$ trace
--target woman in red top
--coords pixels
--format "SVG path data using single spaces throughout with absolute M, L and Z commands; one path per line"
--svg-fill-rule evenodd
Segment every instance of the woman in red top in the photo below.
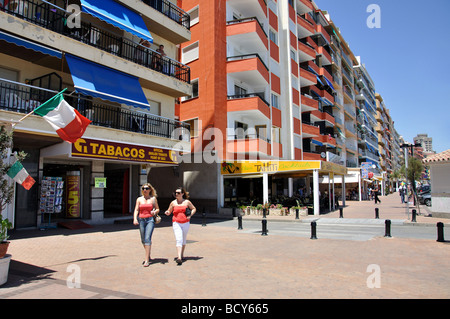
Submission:
M 175 200 L 171 202 L 169 207 L 165 214 L 168 216 L 173 213 L 173 228 L 176 241 L 176 245 L 178 257 L 176 258 L 177 265 L 181 265 L 184 258 L 184 254 L 186 243 L 187 234 L 189 229 L 191 217 L 196 213 L 196 209 L 194 205 L 188 199 L 190 194 L 182 187 L 178 187 L 175 192 Z M 191 213 L 185 213 L 188 211 Z
M 152 245 L 151 239 L 155 224 L 154 222 L 154 218 L 159 212 L 159 208 L 158 203 L 156 197 L 157 195 L 155 190 L 151 184 L 145 183 L 142 187 L 142 196 L 137 198 L 134 213 L 134 225 L 139 225 L 140 233 L 141 237 L 141 241 L 144 247 L 145 253 L 145 258 L 143 263 L 144 267 L 148 267 L 150 265 L 151 243 Z

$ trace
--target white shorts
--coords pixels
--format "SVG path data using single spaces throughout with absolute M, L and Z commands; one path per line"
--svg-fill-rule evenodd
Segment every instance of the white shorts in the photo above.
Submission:
M 173 222 L 173 228 L 176 241 L 176 245 L 177 247 L 181 247 L 186 244 L 186 240 L 188 231 L 190 226 L 190 222 L 182 223 Z

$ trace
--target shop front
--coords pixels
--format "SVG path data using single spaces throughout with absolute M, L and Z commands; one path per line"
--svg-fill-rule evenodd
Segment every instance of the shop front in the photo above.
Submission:
M 327 194 L 328 198 L 327 202 L 330 209 L 335 206 L 334 185 L 334 177 L 341 176 L 344 181 L 347 173 L 347 168 L 337 164 L 321 161 L 269 161 L 236 161 L 230 162 L 226 161 L 221 164 L 221 174 L 223 181 L 223 191 L 221 203 L 222 207 L 232 207 L 237 203 L 244 202 L 263 203 L 261 204 L 269 203 L 278 196 L 294 197 L 294 195 L 300 195 L 311 198 L 311 208 L 313 215 L 319 215 L 321 204 L 321 197 L 323 197 L 319 190 L 319 178 L 322 176 L 327 176 L 329 181 Z M 345 180 L 343 186 L 345 194 Z M 345 197 L 342 202 L 345 204 Z
M 36 177 L 37 182 L 29 194 L 36 193 L 23 205 L 36 211 L 33 222 L 29 222 L 27 226 L 36 226 L 42 229 L 56 227 L 57 222 L 66 222 L 72 220 L 82 220 L 90 224 L 98 224 L 111 223 L 118 219 L 129 219 L 133 212 L 135 200 L 140 194 L 140 186 L 147 181 L 148 170 L 152 167 L 177 166 L 177 152 L 169 149 L 101 140 L 83 138 L 72 144 L 64 142 L 42 148 L 35 157 L 37 163 L 38 173 Z M 16 214 L 16 225 L 22 225 L 21 216 Z

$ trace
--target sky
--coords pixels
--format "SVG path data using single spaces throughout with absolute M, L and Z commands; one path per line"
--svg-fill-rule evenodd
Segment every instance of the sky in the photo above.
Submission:
M 450 0 L 314 0 L 319 9 L 329 12 L 331 19 L 338 28 L 355 56 L 361 56 L 361 60 L 375 84 L 375 89 L 382 97 L 394 122 L 395 129 L 408 142 L 413 143 L 413 138 L 418 134 L 424 133 L 433 138 L 433 150 L 438 153 L 450 149 L 450 21 Z M 378 5 L 380 15 L 368 6 L 372 4 Z M 370 28 L 375 22 L 379 22 L 379 27 Z

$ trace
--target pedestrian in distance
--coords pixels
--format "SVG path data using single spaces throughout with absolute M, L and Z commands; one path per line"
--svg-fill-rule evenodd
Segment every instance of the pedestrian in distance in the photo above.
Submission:
M 137 198 L 134 213 L 134 219 L 133 224 L 139 226 L 141 241 L 143 245 L 145 253 L 144 257 L 143 266 L 148 267 L 151 261 L 151 254 L 152 236 L 155 225 L 155 221 L 154 218 L 160 211 L 157 200 L 157 194 L 155 188 L 149 183 L 143 184 L 141 190 L 143 195 Z
M 173 221 L 173 229 L 176 241 L 177 256 L 175 259 L 178 266 L 180 266 L 184 260 L 184 255 L 188 230 L 189 230 L 191 217 L 196 213 L 196 208 L 189 199 L 189 193 L 182 187 L 178 187 L 175 191 L 174 195 L 175 199 L 170 203 L 169 207 L 165 213 L 168 216 L 173 214 L 172 223 Z
M 405 204 L 404 195 L 405 197 L 404 188 L 402 186 L 399 188 L 399 193 L 401 200 L 402 205 L 404 202 Z
M 379 204 L 380 202 L 381 204 L 381 202 L 378 197 L 379 191 L 378 185 L 377 187 L 375 187 L 373 191 L 374 193 L 374 201 L 376 205 L 378 201 Z

